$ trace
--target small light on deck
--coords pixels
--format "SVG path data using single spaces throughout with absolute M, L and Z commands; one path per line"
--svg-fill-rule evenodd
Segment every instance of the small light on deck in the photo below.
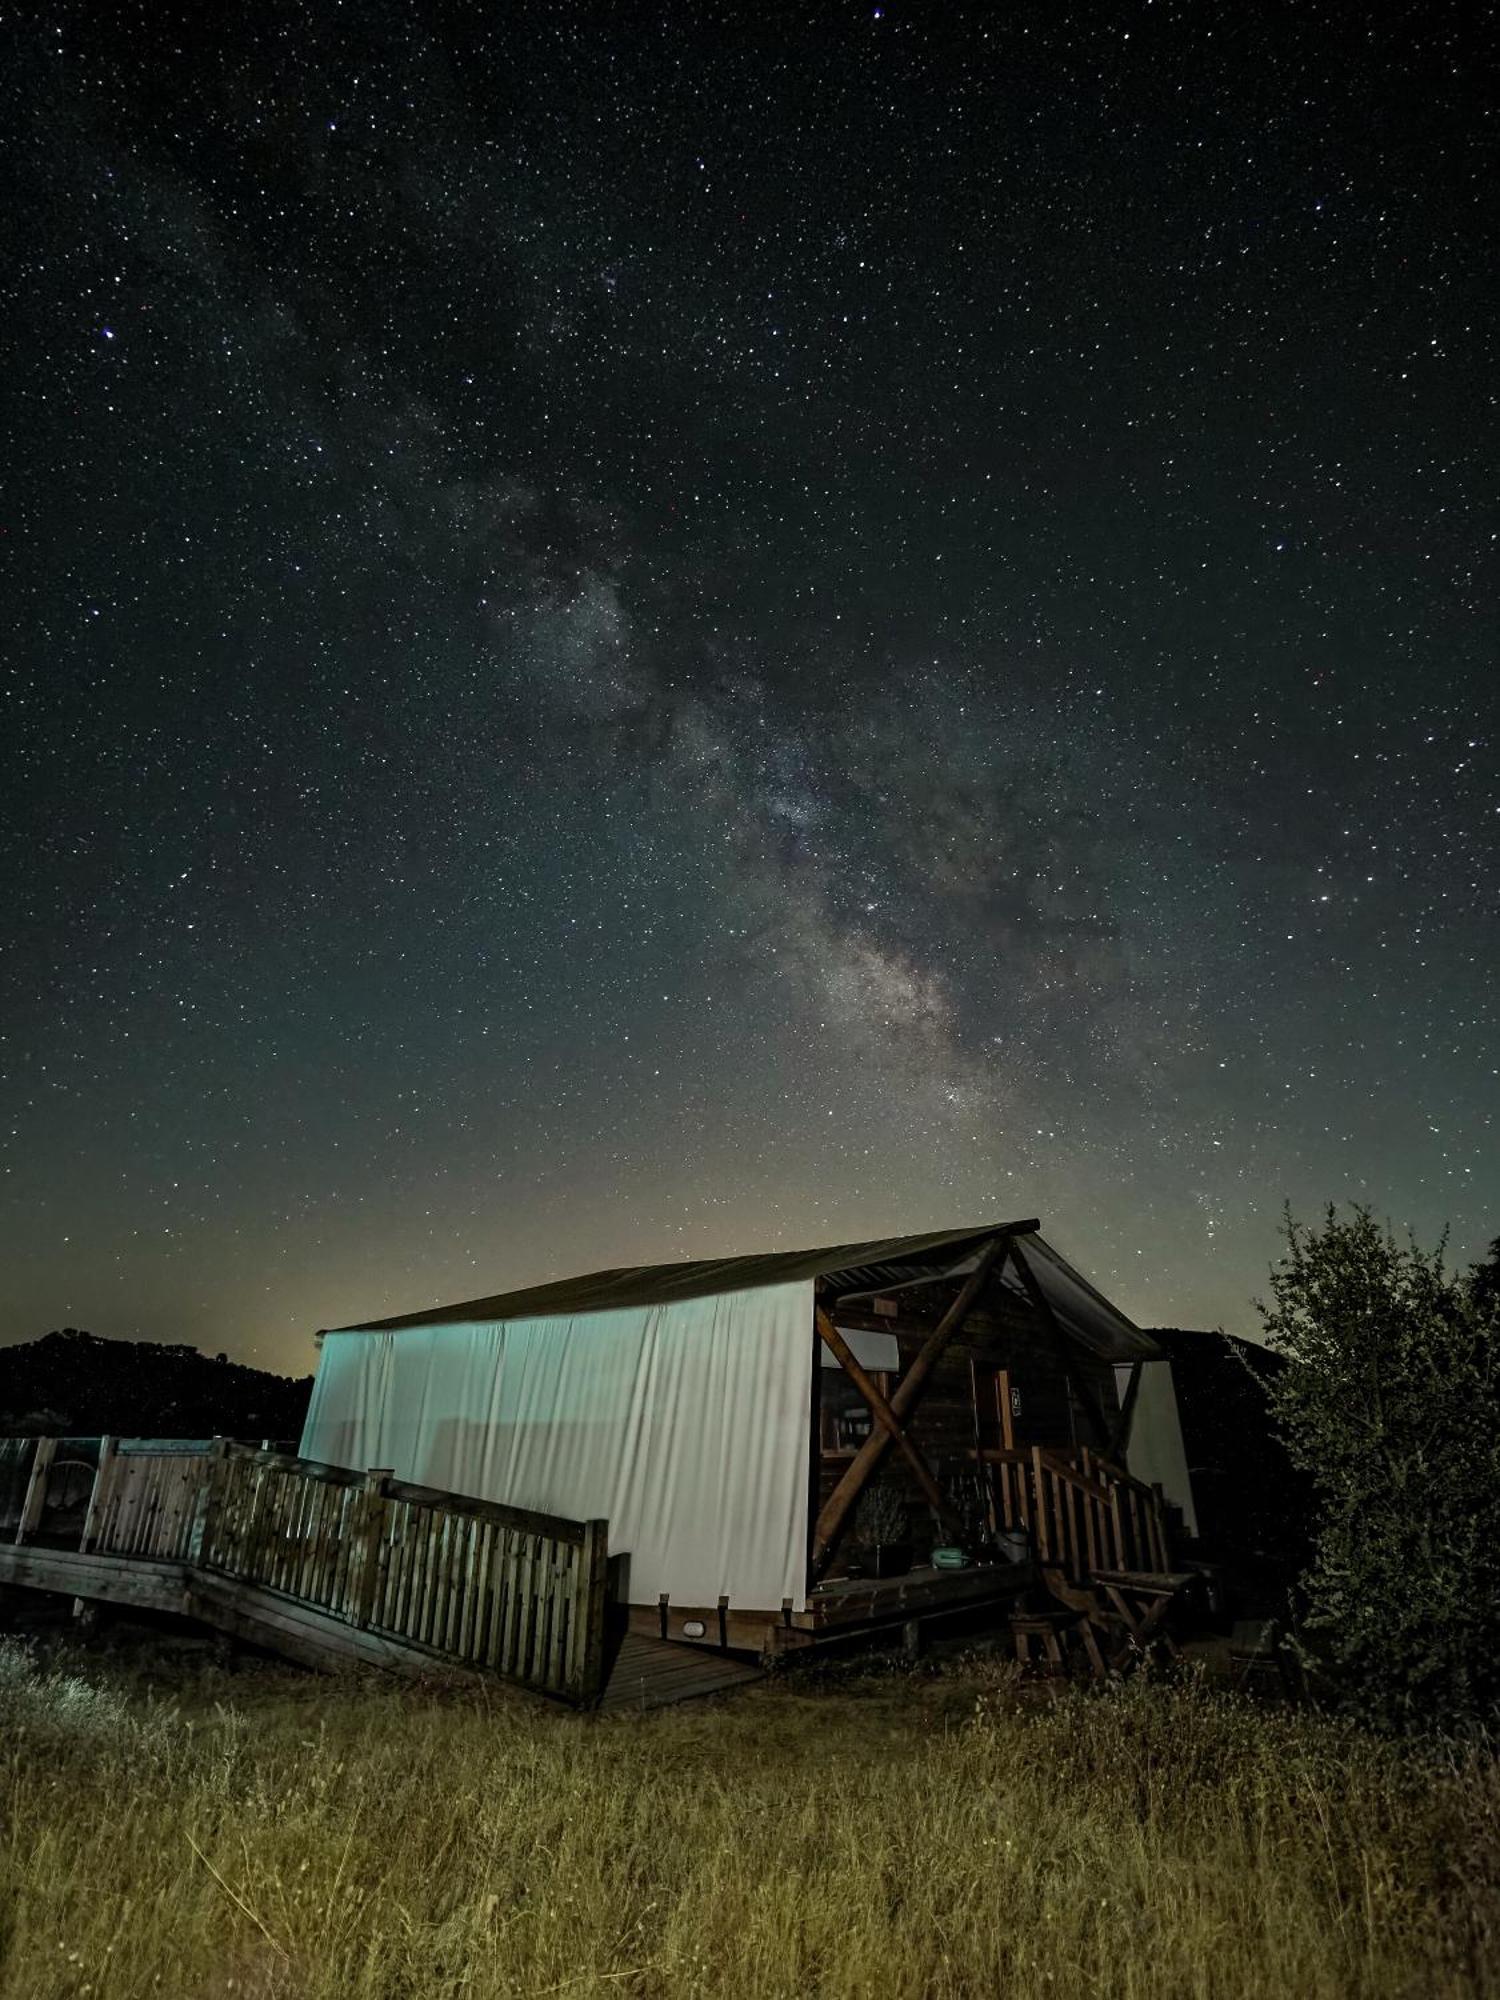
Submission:
M 682 1629 L 684 1637 L 696 1639 L 704 1637 L 706 1633 L 706 1626 L 702 1620 L 692 1619 L 684 1622 Z

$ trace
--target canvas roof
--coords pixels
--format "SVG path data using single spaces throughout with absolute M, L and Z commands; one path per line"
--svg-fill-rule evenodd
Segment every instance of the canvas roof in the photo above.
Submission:
M 986 1242 L 998 1234 L 1014 1231 L 1042 1291 L 1063 1330 L 1100 1357 L 1120 1362 L 1161 1358 L 1162 1350 L 1045 1242 L 1031 1222 L 987 1225 L 805 1250 L 604 1270 L 537 1286 L 333 1329 L 342 1332 L 382 1332 L 424 1327 L 562 1317 L 683 1301 L 819 1278 L 836 1280 L 839 1292 L 889 1291 L 902 1285 L 959 1275 L 971 1268 Z M 1026 1296 L 1009 1262 L 1002 1280 L 1008 1290 Z

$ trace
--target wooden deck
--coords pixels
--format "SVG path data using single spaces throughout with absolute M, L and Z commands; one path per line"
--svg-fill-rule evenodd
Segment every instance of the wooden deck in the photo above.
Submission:
M 499 1679 L 585 1707 L 622 1715 L 725 1691 L 762 1678 L 762 1667 L 729 1654 L 625 1631 L 605 1632 L 606 1523 L 571 1522 L 262 1451 L 198 1441 L 42 1440 L 7 1456 L 24 1473 L 0 1499 L 0 1584 L 131 1610 L 178 1615 L 320 1671 L 374 1668 L 419 1680 L 478 1686 Z
M 829 1578 L 812 1588 L 804 1611 L 752 1612 L 736 1607 L 629 1606 L 612 1613 L 629 1632 L 607 1646 L 608 1523 L 570 1521 L 407 1484 L 379 1470 L 361 1474 L 227 1441 L 0 1439 L 0 1538 L 0 1582 L 107 1604 L 177 1613 L 319 1669 L 366 1664 L 421 1678 L 505 1679 L 585 1708 L 648 1709 L 749 1683 L 762 1672 L 749 1656 L 856 1643 L 860 1635 L 1007 1608 L 1038 1574 L 1083 1589 L 1095 1574 L 1166 1573 L 1159 1497 L 1093 1454 L 985 1452 L 996 1476 L 999 1520 L 1034 1548 L 1037 1564 L 996 1562 L 960 1569 L 915 1568 L 902 1576 Z
M 919 1566 L 896 1578 L 838 1578 L 820 1584 L 809 1594 L 807 1611 L 792 1615 L 795 1626 L 815 1633 L 907 1621 L 914 1618 L 1007 1602 L 1019 1595 L 1035 1574 L 1029 1563 L 976 1565 L 959 1570 Z

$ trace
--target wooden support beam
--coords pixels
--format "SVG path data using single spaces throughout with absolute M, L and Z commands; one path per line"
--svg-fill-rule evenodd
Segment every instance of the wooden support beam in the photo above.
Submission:
M 906 1433 L 878 1386 L 857 1360 L 844 1337 L 823 1307 L 819 1306 L 814 1310 L 818 1332 L 856 1386 L 874 1418 L 906 1461 L 931 1507 L 953 1527 L 962 1528 L 961 1519 L 948 1505 L 925 1459 Z
M 920 1399 L 927 1377 L 963 1326 L 969 1311 L 989 1278 L 1013 1249 L 1015 1233 L 1037 1227 L 1031 1222 L 996 1235 L 983 1250 L 975 1268 L 897 1386 L 889 1407 L 898 1421 L 905 1418 Z M 813 1576 L 825 1566 L 835 1540 L 868 1481 L 891 1443 L 890 1435 L 883 1429 L 875 1429 L 859 1450 L 820 1513 L 814 1537 Z

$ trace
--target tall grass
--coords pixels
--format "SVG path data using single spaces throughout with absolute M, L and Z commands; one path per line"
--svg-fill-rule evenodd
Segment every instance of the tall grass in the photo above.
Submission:
M 137 1687 L 41 1668 L 17 1648 L 0 1648 L 0 1990 L 7 1998 L 251 1995 L 258 2000 L 474 2000 L 474 1996 L 954 1995 L 1287 1996 L 1475 1994 L 1500 1989 L 1500 1789 L 1493 1764 L 1475 1757 L 1443 1767 L 1318 1719 L 1256 1708 L 1191 1685 L 1022 1702 L 1007 1671 L 975 1665 L 929 1679 L 854 1680 L 822 1689 L 772 1684 L 722 1704 L 602 1720 L 577 1719 L 516 1696 L 488 1702 L 270 1672 L 231 1679 L 208 1671 L 169 1703 Z

